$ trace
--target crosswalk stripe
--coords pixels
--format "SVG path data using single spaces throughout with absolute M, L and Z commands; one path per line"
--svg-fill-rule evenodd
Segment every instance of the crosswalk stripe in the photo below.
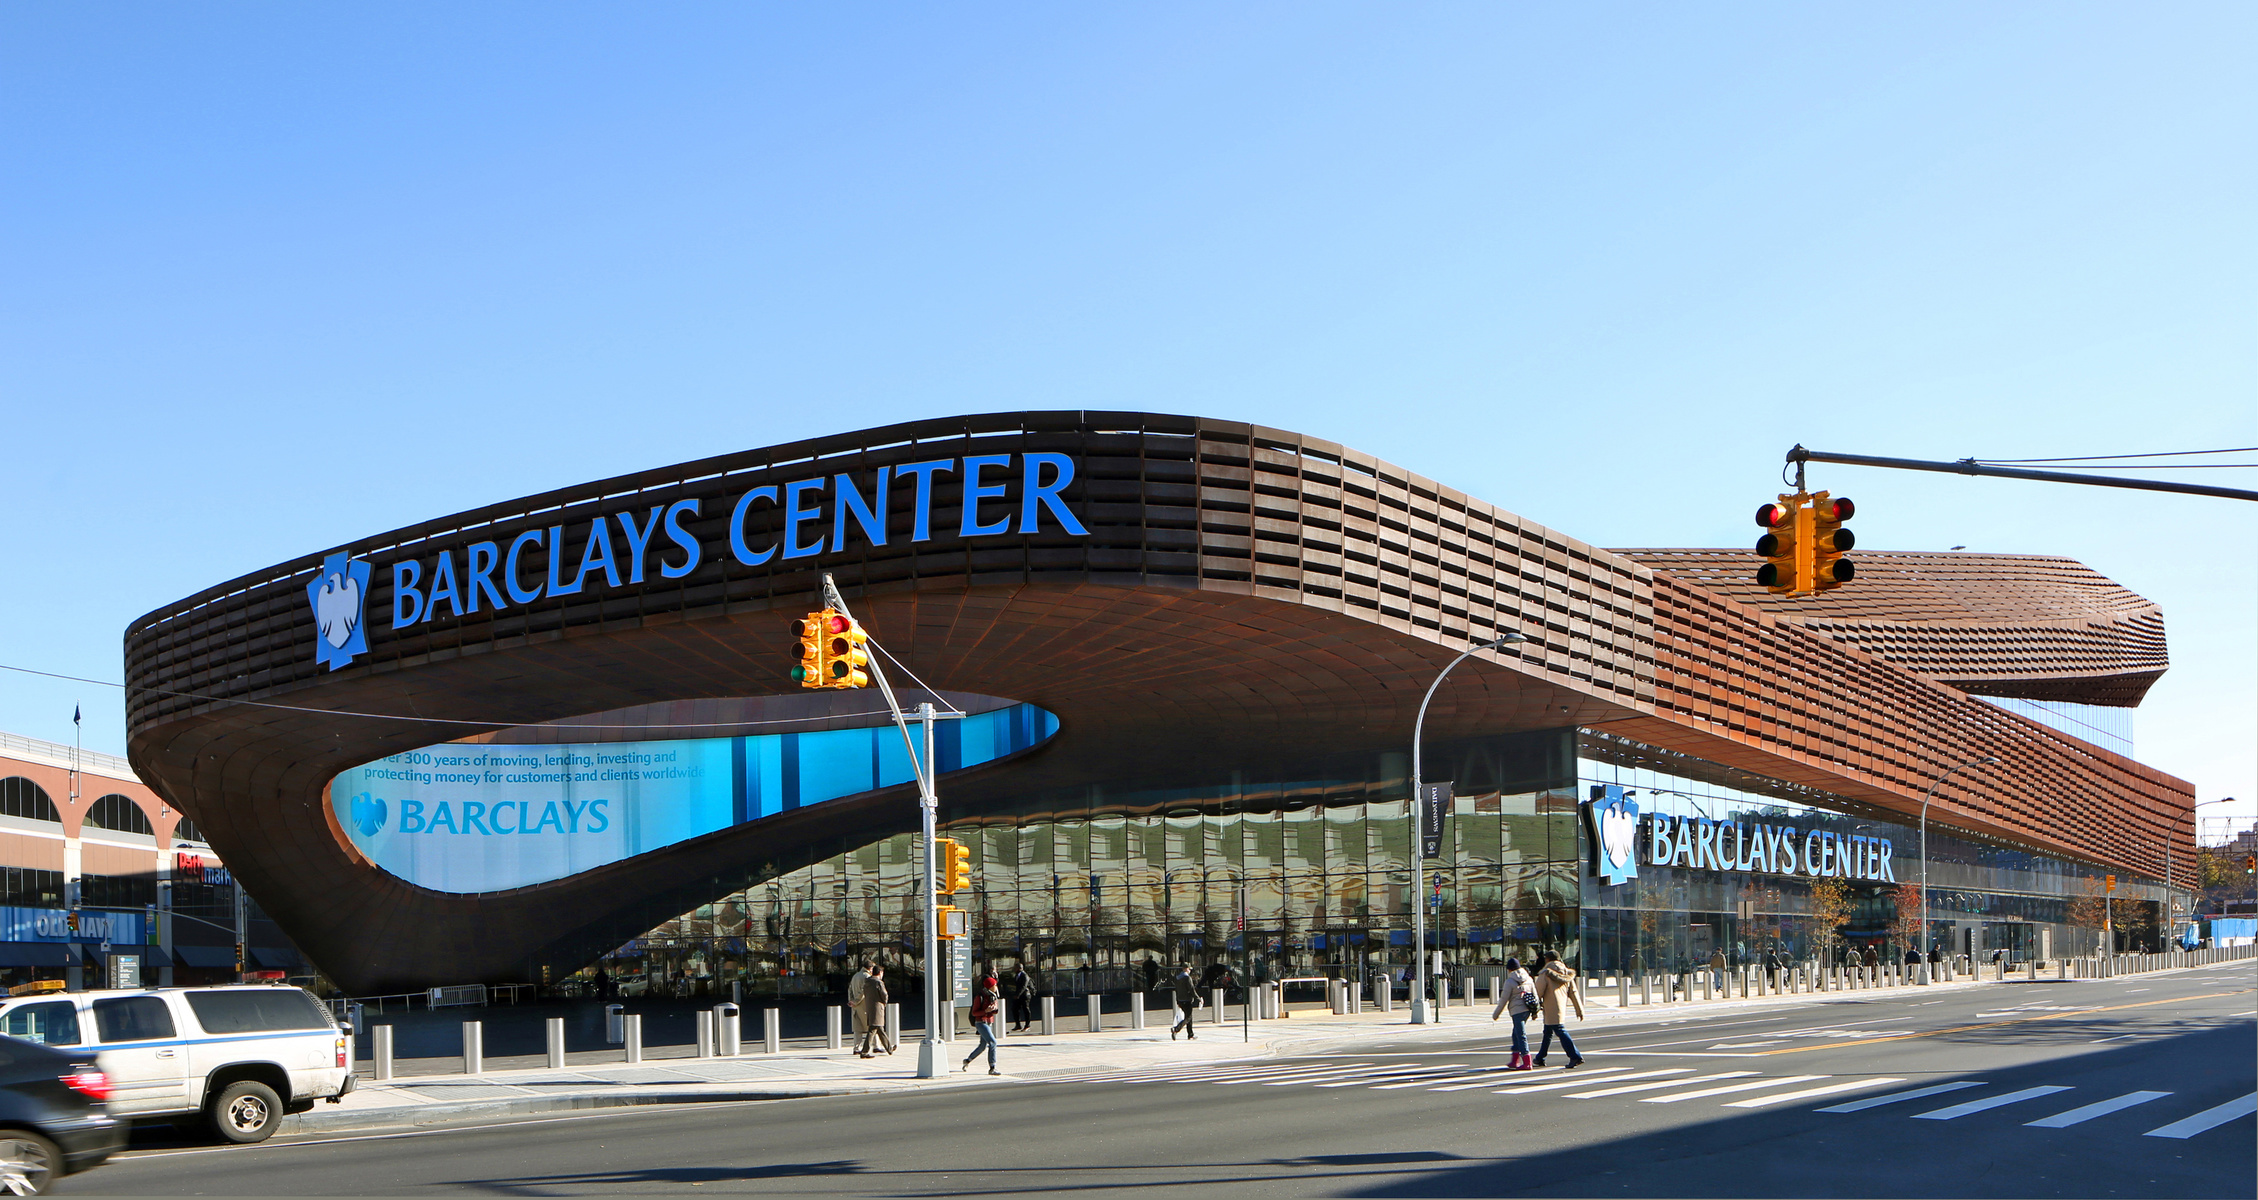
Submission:
M 1316 1077 L 1346 1071 L 1375 1069 L 1369 1066 L 1322 1065 L 1311 1067 L 1273 1067 L 1263 1071 L 1251 1071 L 1228 1078 L 1209 1081 L 1221 1086 L 1258 1082 L 1289 1077 L 1304 1076 Z
M 1339 1069 L 1335 1071 L 1314 1073 L 1297 1077 L 1265 1080 L 1261 1081 L 1263 1086 L 1283 1086 L 1312 1081 L 1334 1075 L 1367 1075 L 1375 1073 L 1385 1068 L 1375 1065 Z
M 1759 1080 L 1699 1090 L 1693 1092 L 1642 1098 L 1644 1103 L 1670 1103 L 1719 1095 L 1830 1078 L 1825 1075 L 1803 1075 Z
M 2025 1123 L 2026 1127 L 2063 1128 L 2170 1095 L 2168 1091 L 2134 1091 L 2121 1096 L 2087 1105 L 2045 1118 Z
M 1725 1107 L 1755 1108 L 1783 1102 L 1817 1097 L 1867 1087 L 1884 1085 L 1903 1081 L 1903 1077 L 1891 1077 L 1846 1081 L 1782 1094 L 1765 1096 L 1727 1103 Z
M 1756 1072 L 1739 1071 L 1717 1073 L 1688 1079 L 1643 1083 L 1588 1092 L 1568 1093 L 1566 1098 L 1582 1099 L 1607 1097 L 1634 1092 L 1680 1086 L 1685 1084 L 1709 1082 L 1715 1080 L 1748 1077 Z
M 1850 1113 L 1907 1100 L 1917 1099 L 1972 1087 L 1982 1086 L 1983 1081 L 1962 1081 L 1924 1087 L 1829 1107 L 1816 1110 L 1823 1113 Z
M 1377 1080 L 1430 1076 L 1464 1068 L 1469 1064 L 1448 1064 L 1414 1070 L 1394 1069 L 1356 1079 L 1321 1083 L 1314 1086 L 1321 1087 L 1365 1086 Z
M 1593 1081 L 1587 1076 L 1581 1078 L 1523 1085 L 1494 1089 L 1492 1094 L 1513 1095 L 1571 1087 L 1586 1086 Z M 1612 1083 L 1637 1078 L 1645 1078 L 1655 1076 L 1688 1074 L 1695 1068 L 1676 1068 L 1616 1075 L 1600 1082 Z
M 2070 1087 L 2050 1085 L 2025 1089 L 1913 1115 L 1913 1119 L 1948 1120 L 2037 1097 L 2072 1090 Z
M 1500 1080 L 1491 1078 L 1478 1082 L 1434 1087 L 1429 1090 L 1441 1092 L 1449 1092 L 1487 1087 Z M 1619 1072 L 1629 1069 L 1623 1066 L 1610 1067 L 1597 1067 L 1579 1071 L 1580 1076 L 1587 1079 L 1596 1076 Z M 1506 1080 L 1510 1084 L 1533 1084 L 1540 1080 L 1557 1078 L 1557 1073 L 1537 1074 L 1533 1072 L 1522 1076 L 1517 1080 Z
M 2142 1136 L 2185 1139 L 2236 1119 L 2249 1116 L 2258 1111 L 2258 1093 L 2254 1093 L 2203 1111 L 2183 1119 L 2147 1132 Z
M 1496 1067 L 1486 1069 L 1480 1074 L 1459 1076 L 1442 1079 L 1425 1079 L 1376 1085 L 1372 1090 L 1388 1090 L 1432 1085 L 1438 1083 L 1465 1084 L 1473 1080 L 1472 1086 L 1480 1086 L 1485 1083 L 1497 1081 L 1507 1068 Z

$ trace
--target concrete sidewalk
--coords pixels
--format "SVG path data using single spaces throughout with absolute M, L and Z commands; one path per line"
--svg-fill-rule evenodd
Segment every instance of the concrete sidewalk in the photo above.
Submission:
M 1406 1008 L 1338 1017 L 1324 1008 L 1304 1009 L 1285 1019 L 1241 1024 L 1211 1024 L 1204 1008 L 1196 1039 L 1171 1040 L 1161 1012 L 1145 1030 L 1111 1027 L 1099 1032 L 1058 1033 L 1009 1035 L 1001 1045 L 1002 1077 L 989 1077 L 983 1057 L 969 1073 L 953 1073 L 977 1040 L 963 1036 L 940 1047 L 949 1075 L 928 1081 L 915 1078 L 918 1049 L 913 1033 L 894 1055 L 863 1061 L 850 1050 L 827 1050 L 819 1039 L 794 1039 L 779 1054 L 751 1053 L 732 1058 L 664 1057 L 627 1065 L 617 1052 L 571 1054 L 564 1069 L 493 1064 L 483 1074 L 427 1073 L 375 1084 L 365 1078 L 345 1100 L 286 1118 L 281 1133 L 300 1135 L 380 1130 L 607 1107 L 770 1100 L 964 1086 L 1109 1071 L 1125 1072 L 1317 1051 L 1326 1046 L 1394 1037 L 1476 1040 L 1503 1036 L 1509 1026 L 1490 1020 L 1490 1005 L 1462 1006 L 1454 1001 L 1434 1024 L 1411 1026 Z M 1994 980 L 1950 984 L 1654 1004 L 1619 1009 L 1605 992 L 1587 997 L 1585 1026 L 1821 1005 L 2002 986 Z

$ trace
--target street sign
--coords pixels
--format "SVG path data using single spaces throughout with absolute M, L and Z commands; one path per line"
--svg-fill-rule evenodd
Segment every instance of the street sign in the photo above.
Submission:
M 1446 820 L 1452 795 L 1452 781 L 1434 783 L 1422 783 L 1419 796 L 1422 857 L 1426 859 L 1438 859 L 1443 857 L 1442 847 Z
M 971 939 L 960 937 L 947 944 L 949 977 L 952 1007 L 969 1008 L 972 1002 L 973 970 Z

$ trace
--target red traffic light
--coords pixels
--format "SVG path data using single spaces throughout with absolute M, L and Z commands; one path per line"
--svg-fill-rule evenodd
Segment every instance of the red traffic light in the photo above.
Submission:
M 1759 507 L 1755 515 L 1756 524 L 1767 529 L 1776 528 L 1793 520 L 1793 510 L 1774 503 L 1768 503 Z
M 1854 502 L 1846 498 L 1834 498 L 1820 502 L 1822 520 L 1829 515 L 1836 521 L 1846 521 L 1855 517 L 1856 509 Z

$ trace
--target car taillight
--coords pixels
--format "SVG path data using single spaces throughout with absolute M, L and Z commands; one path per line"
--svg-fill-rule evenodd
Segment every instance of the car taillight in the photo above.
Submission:
M 341 1068 L 348 1066 L 348 1051 L 347 1040 L 343 1038 L 338 1038 L 335 1045 L 336 1053 L 335 1066 Z
M 106 1074 L 97 1070 L 82 1070 L 60 1077 L 60 1081 L 72 1090 L 84 1095 L 97 1102 L 107 1102 L 112 1096 L 112 1084 Z

